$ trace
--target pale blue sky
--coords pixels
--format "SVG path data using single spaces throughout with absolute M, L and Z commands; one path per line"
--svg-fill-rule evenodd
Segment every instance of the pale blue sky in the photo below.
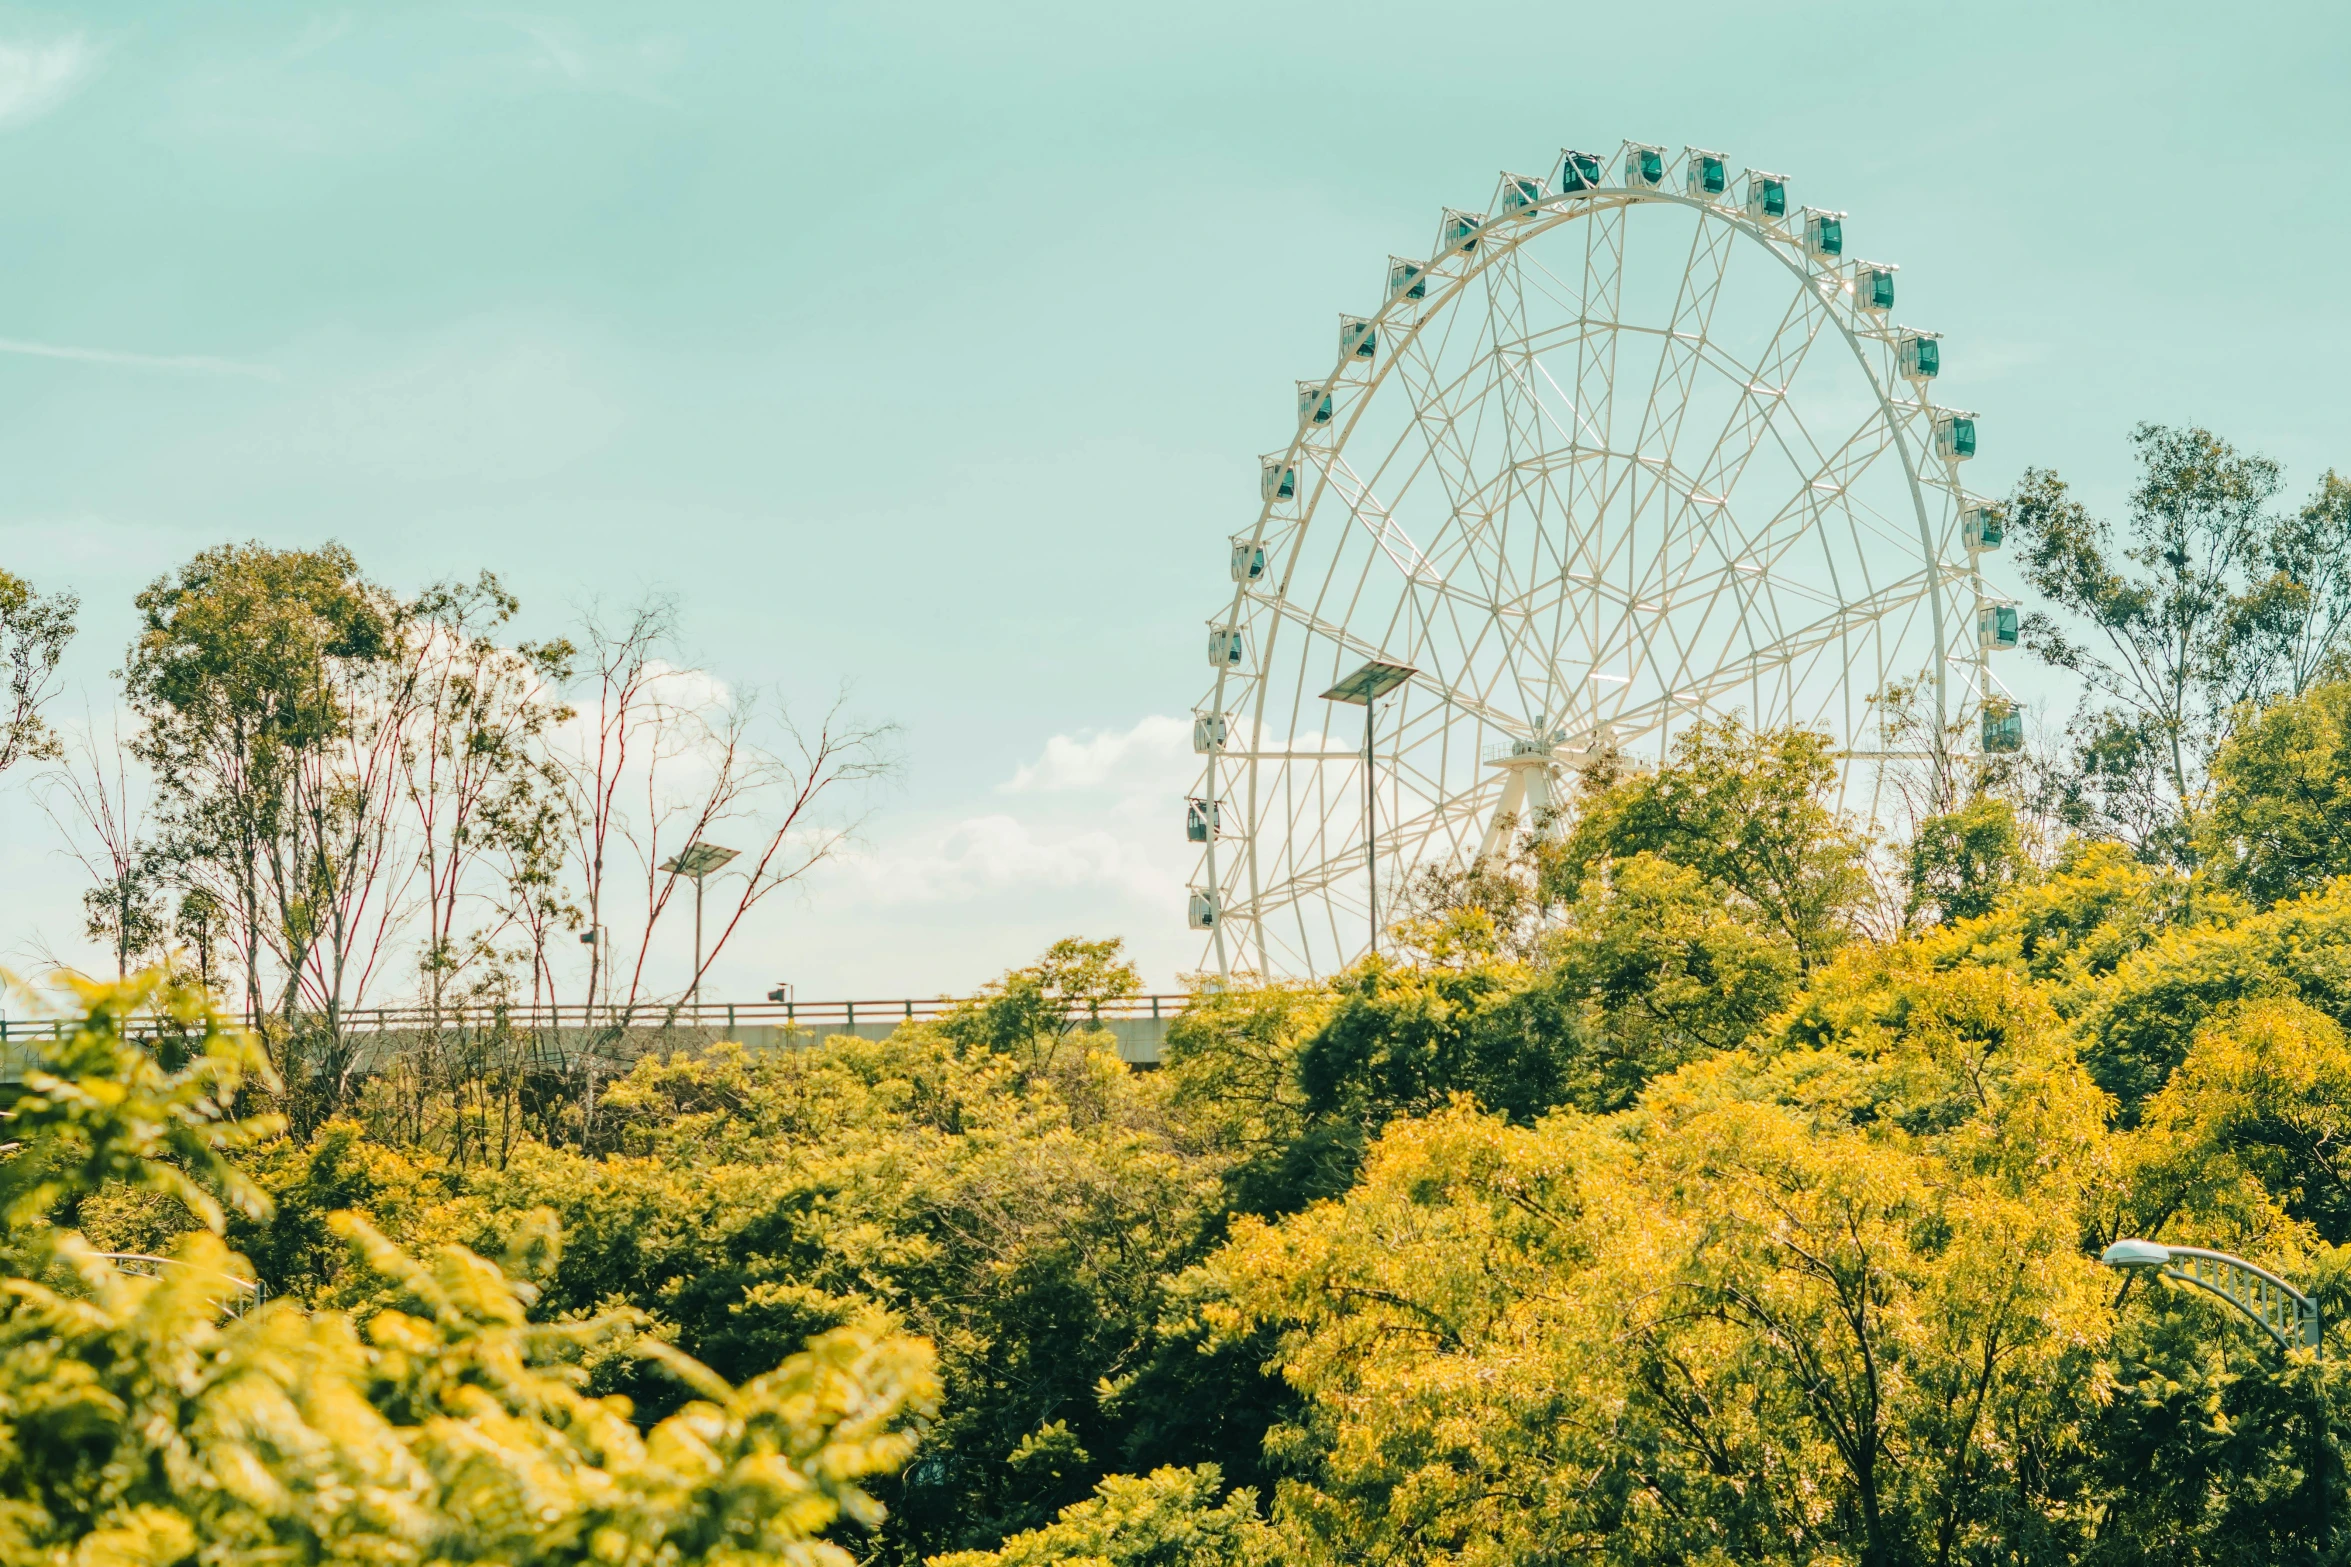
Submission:
M 701 652 L 727 678 L 820 696 L 846 675 L 864 708 L 906 724 L 909 773 L 873 822 L 873 865 L 764 925 L 714 993 L 790 972 L 808 995 L 960 989 L 1068 930 L 1128 934 L 1163 985 L 1194 950 L 1181 927 L 1180 738 L 1143 720 L 1185 713 L 1203 683 L 1198 628 L 1225 595 L 1224 537 L 1255 509 L 1255 455 L 1287 436 L 1292 378 L 1325 367 L 1334 312 L 1375 302 L 1385 255 L 1423 250 L 1440 205 L 1483 205 L 1498 167 L 1540 167 L 1561 144 L 1698 143 L 1794 176 L 1797 199 L 1850 210 L 1849 245 L 1902 263 L 1903 318 L 1947 333 L 1943 394 L 1983 414 L 1982 488 L 2047 463 L 2112 496 L 2134 419 L 2200 420 L 2283 461 L 2295 492 L 2351 457 L 2345 176 L 2351 155 L 2351 24 L 2342 5 L 2043 5 L 599 6 L 525 13 L 423 5 L 338 12 L 272 5 L 0 9 L 0 562 L 87 601 L 75 674 L 102 704 L 140 583 L 222 538 L 345 542 L 392 584 L 494 568 L 547 628 L 581 597 L 675 587 Z M 0 959 L 68 948 L 74 882 L 16 780 L 0 785 Z

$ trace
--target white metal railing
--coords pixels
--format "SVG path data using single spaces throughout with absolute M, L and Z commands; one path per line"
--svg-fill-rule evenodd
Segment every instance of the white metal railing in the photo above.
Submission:
M 257 1280 L 248 1280 L 232 1274 L 195 1266 L 175 1259 L 148 1254 L 102 1253 L 96 1254 L 111 1262 L 118 1271 L 129 1275 L 160 1280 L 167 1269 L 203 1274 L 232 1285 L 231 1315 L 240 1315 L 266 1298 L 266 1288 Z
M 935 1019 L 974 998 L 932 997 L 867 1000 L 797 1001 L 642 1003 L 632 1008 L 577 1005 L 495 1005 L 355 1008 L 339 1013 L 336 1023 L 343 1033 L 596 1030 L 616 1028 L 642 1030 L 771 1027 L 813 1030 Z M 1088 1021 L 1108 1022 L 1172 1018 L 1191 1002 L 1185 994 L 1148 994 L 1084 1004 L 1080 1009 Z M 55 1038 L 76 1025 L 73 1019 L 11 1019 L 0 1015 L 0 1045 Z

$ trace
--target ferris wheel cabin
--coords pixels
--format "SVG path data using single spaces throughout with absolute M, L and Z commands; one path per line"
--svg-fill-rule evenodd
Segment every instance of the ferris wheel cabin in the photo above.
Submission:
M 1895 301 L 1895 267 L 1890 264 L 1868 263 L 1858 263 L 1854 281 L 1855 301 L 1860 309 L 1881 314 L 1891 310 Z
M 1898 369 L 1904 377 L 1917 381 L 1932 379 L 1939 374 L 1939 334 L 1906 330 L 1898 338 L 1897 351 Z
M 1696 199 L 1712 202 L 1723 196 L 1728 190 L 1727 162 L 1721 154 L 1693 148 L 1688 150 L 1685 178 L 1687 194 Z
M 1976 421 L 1974 414 L 1950 413 L 1937 416 L 1934 427 L 1936 454 L 1948 462 L 1967 460 L 1975 456 L 1977 443 Z
M 1750 169 L 1746 178 L 1745 208 L 1749 216 L 1776 222 L 1785 219 L 1788 210 L 1785 176 Z
M 1960 533 L 1962 546 L 1970 551 L 1985 552 L 1999 550 L 2003 545 L 2005 533 L 2005 515 L 1998 507 L 1985 504 L 1971 504 L 1962 509 L 1960 516 Z
M 1562 195 L 1587 192 L 1598 187 L 1602 181 L 1603 162 L 1599 155 L 1575 150 L 1563 150 L 1560 156 L 1558 187 Z
M 1804 236 L 1806 253 L 1816 261 L 1832 261 L 1841 256 L 1843 250 L 1842 221 L 1846 213 L 1807 208 L 1804 212 Z

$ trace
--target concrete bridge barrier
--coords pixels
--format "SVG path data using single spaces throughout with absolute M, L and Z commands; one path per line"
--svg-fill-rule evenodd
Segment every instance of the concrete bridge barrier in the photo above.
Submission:
M 809 1048 L 838 1035 L 883 1040 L 909 1022 L 933 1021 L 965 1002 L 958 998 L 900 999 L 871 1001 L 702 1003 L 677 1007 L 640 1007 L 623 1016 L 599 1007 L 447 1008 L 435 1015 L 419 1008 L 357 1008 L 342 1017 L 342 1035 L 352 1050 L 351 1070 L 367 1075 L 429 1045 L 447 1049 L 501 1033 L 553 1065 L 569 1065 L 590 1051 L 622 1071 L 647 1054 L 700 1050 L 722 1042 L 737 1042 L 754 1051 Z M 1143 1068 L 1159 1064 L 1168 1026 L 1191 999 L 1182 995 L 1150 995 L 1103 1003 L 1072 1019 L 1076 1026 L 1109 1031 L 1123 1060 Z M 52 1019 L 0 1019 L 0 1082 L 20 1082 L 39 1045 L 68 1025 Z

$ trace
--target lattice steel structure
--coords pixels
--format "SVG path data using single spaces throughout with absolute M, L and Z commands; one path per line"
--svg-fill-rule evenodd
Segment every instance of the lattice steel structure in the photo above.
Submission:
M 1293 435 L 1262 461 L 1259 513 L 1231 542 L 1232 597 L 1208 623 L 1213 683 L 1195 718 L 1203 771 L 1186 823 L 1202 850 L 1189 910 L 1220 972 L 1321 974 L 1355 958 L 1415 867 L 1466 863 L 1560 797 L 1563 773 L 1602 746 L 1659 758 L 1678 728 L 1707 715 L 1825 727 L 1845 751 L 1847 802 L 1871 812 L 1892 756 L 1942 764 L 1959 751 L 2014 749 L 2018 711 L 1992 681 L 1989 655 L 2015 641 L 2016 618 L 1979 569 L 2002 535 L 1999 511 L 1967 493 L 1959 469 L 1976 449 L 1975 415 L 1934 402 L 1941 340 L 1894 322 L 1895 268 L 1848 255 L 1843 213 L 1793 206 L 1782 175 L 1732 171 L 1719 154 L 1625 143 L 1607 155 L 1566 150 L 1542 176 L 1504 174 L 1485 212 L 1446 211 L 1427 258 L 1391 257 L 1380 308 L 1340 318 L 1332 368 L 1297 387 Z M 1379 712 L 1375 809 L 1365 808 L 1360 720 L 1320 700 L 1334 678 L 1369 659 L 1415 671 Z M 1376 821 L 1382 909 L 1366 906 L 1366 816 Z M 1910 718 L 1895 739 L 1878 698 L 1899 688 Z

